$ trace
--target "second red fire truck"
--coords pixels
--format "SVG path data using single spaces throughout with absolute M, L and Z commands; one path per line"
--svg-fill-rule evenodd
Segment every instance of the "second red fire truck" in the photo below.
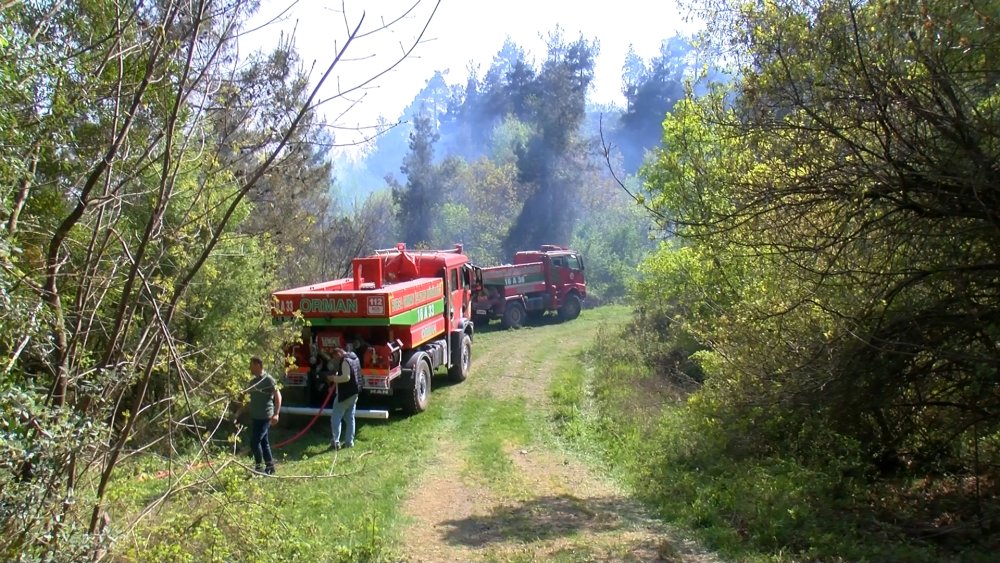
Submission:
M 513 264 L 482 268 L 482 285 L 475 288 L 473 307 L 476 321 L 481 323 L 493 319 L 500 319 L 504 328 L 517 328 L 523 325 L 527 319 L 540 317 L 549 311 L 555 313 L 563 320 L 574 320 L 580 313 L 587 292 L 583 257 L 579 253 L 564 247 L 553 245 L 542 245 L 538 250 L 520 251 L 515 254 Z

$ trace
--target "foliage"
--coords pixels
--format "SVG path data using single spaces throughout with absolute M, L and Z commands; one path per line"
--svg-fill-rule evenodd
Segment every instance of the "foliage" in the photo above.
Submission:
M 517 214 L 521 204 L 517 197 L 516 168 L 511 164 L 496 164 L 490 160 L 482 158 L 466 166 L 460 164 L 450 169 L 448 183 L 455 187 L 456 196 L 440 210 L 440 227 L 435 246 L 439 248 L 448 248 L 455 243 L 462 243 L 465 251 L 474 263 L 482 265 L 492 265 L 502 263 L 504 259 L 500 243 L 501 234 L 509 228 Z
M 5 560 L 42 560 L 49 558 L 68 561 L 79 560 L 94 547 L 93 540 L 79 523 L 65 520 L 63 503 L 77 500 L 77 494 L 63 492 L 49 483 L 62 480 L 66 465 L 72 464 L 75 459 L 91 455 L 96 444 L 109 439 L 108 430 L 79 414 L 51 407 L 44 403 L 44 390 L 23 390 L 12 381 L 5 379 L 0 387 L 0 484 L 4 515 L 4 540 L 0 545 L 0 555 Z M 62 552 L 55 558 L 48 554 L 49 538 L 58 538 Z
M 272 257 L 281 286 L 300 285 L 318 279 L 325 279 L 328 267 L 343 266 L 344 256 L 331 257 L 329 252 L 337 252 L 330 239 L 341 234 L 340 224 L 334 224 L 343 212 L 341 202 L 334 200 L 330 189 L 332 182 L 332 166 L 329 153 L 334 141 L 313 113 L 304 116 L 285 144 L 285 148 L 246 196 L 254 208 L 238 226 L 239 233 L 263 238 L 278 251 Z M 237 146 L 252 146 L 260 141 L 260 130 L 280 130 L 282 118 L 294 112 L 308 93 L 310 86 L 300 59 L 291 44 L 286 43 L 265 57 L 255 57 L 239 72 L 239 81 L 229 85 L 224 97 L 227 106 L 242 109 L 226 113 L 216 127 L 225 130 L 228 141 Z M 248 175 L 256 164 L 255 160 L 245 158 L 245 148 L 230 156 L 237 175 Z M 272 100 L 270 107 L 260 107 L 253 98 L 267 91 Z M 240 123 L 254 123 L 253 130 L 231 130 Z
M 649 234 L 653 223 L 646 214 L 631 201 L 623 191 L 608 185 L 599 178 L 594 178 L 590 184 L 594 188 L 581 194 L 581 215 L 587 219 L 578 227 L 570 246 L 584 256 L 587 273 L 588 295 L 587 300 L 591 303 L 602 303 L 625 298 L 627 288 L 636 275 L 636 265 L 656 246 Z M 598 190 L 596 186 L 605 186 Z
M 996 20 L 974 3 L 763 2 L 737 5 L 719 1 L 704 7 L 705 21 L 713 22 L 705 39 L 727 54 L 741 80 L 706 97 L 679 102 L 664 123 L 662 147 L 644 170 L 646 191 L 640 199 L 664 227 L 679 238 L 648 261 L 636 293 L 641 306 L 670 321 L 668 339 L 688 335 L 696 346 L 676 346 L 705 373 L 705 385 L 659 439 L 671 440 L 669 433 L 705 434 L 701 418 L 719 432 L 695 443 L 738 463 L 781 467 L 785 478 L 822 485 L 816 493 L 836 507 L 835 491 L 822 484 L 831 466 L 850 476 L 895 483 L 915 478 L 941 483 L 936 494 L 909 501 L 905 492 L 873 501 L 880 511 L 902 506 L 948 504 L 950 527 L 938 520 L 908 523 L 912 535 L 955 547 L 992 538 L 997 451 L 989 445 L 997 432 L 996 341 L 999 300 L 997 278 L 997 118 L 993 82 L 997 47 Z M 762 536 L 804 554 L 806 547 L 757 528 Z
M 585 115 L 585 95 L 593 78 L 594 58 L 599 50 L 596 42 L 589 42 L 581 37 L 572 43 L 565 43 L 558 28 L 549 38 L 548 56 L 537 76 L 521 90 L 523 98 L 515 101 L 515 115 L 524 120 L 528 115 L 536 125 L 535 134 L 524 147 L 515 151 L 520 181 L 528 190 L 521 213 L 505 236 L 504 249 L 511 256 L 518 250 L 536 248 L 543 244 L 569 244 L 577 217 L 576 199 L 581 191 L 580 181 L 589 163 L 579 157 L 580 145 L 576 135 Z M 511 75 L 512 82 L 518 77 Z
M 742 561 L 791 561 L 886 560 L 931 561 L 953 558 L 953 553 L 908 536 L 907 523 L 898 520 L 899 513 L 873 514 L 870 504 L 878 493 L 870 490 L 870 483 L 853 471 L 861 452 L 857 443 L 835 433 L 817 421 L 801 426 L 799 440 L 816 451 L 810 457 L 782 451 L 748 457 L 757 436 L 749 429 L 758 423 L 748 419 L 741 428 L 719 417 L 723 399 L 708 393 L 678 394 L 675 386 L 651 368 L 637 363 L 633 350 L 646 348 L 658 336 L 644 331 L 638 318 L 626 327 L 599 331 L 595 344 L 586 355 L 587 376 L 576 370 L 557 374 L 552 396 L 561 434 L 578 448 L 602 454 L 608 466 L 662 517 L 691 531 L 724 558 Z M 990 560 L 990 547 L 961 544 L 961 560 Z M 822 455 L 827 463 L 812 466 L 801 461 Z M 758 416 L 772 417 L 776 414 L 761 410 Z
M 661 43 L 660 54 L 648 63 L 639 58 L 631 47 L 623 68 L 623 84 L 622 91 L 626 100 L 626 107 L 619 120 L 618 127 L 609 137 L 620 146 L 623 153 L 623 167 L 630 172 L 637 171 L 646 151 L 654 148 L 660 142 L 662 118 L 672 109 L 675 103 L 685 97 L 685 84 L 698 78 L 695 74 L 698 70 L 692 58 L 697 53 L 688 38 L 677 35 Z
M 420 115 L 415 118 L 413 131 L 410 135 L 409 153 L 400 169 L 407 177 L 406 187 L 394 186 L 392 191 L 397 210 L 397 217 L 404 241 L 414 246 L 425 245 L 433 239 L 433 231 L 437 221 L 434 215 L 441 200 L 438 170 L 434 163 L 433 146 L 440 136 L 434 132 L 431 115 Z
M 270 305 L 267 295 L 284 280 L 307 277 L 336 264 L 291 257 L 288 247 L 314 249 L 351 231 L 328 195 L 331 171 L 322 145 L 331 143 L 311 116 L 315 96 L 291 44 L 283 41 L 268 53 L 240 53 L 235 45 L 257 3 L 205 0 L 188 4 L 14 3 L 0 8 L 0 144 L 5 147 L 0 164 L 0 358 L 0 407 L 4 421 L 0 551 L 6 559 L 75 561 L 101 557 L 120 531 L 137 523 L 110 519 L 106 499 L 120 461 L 136 451 L 155 452 L 169 459 L 186 450 L 209 451 L 231 400 L 241 387 L 248 354 L 280 349 L 281 331 L 264 324 Z M 215 528 L 194 526 L 205 545 L 217 545 Z M 150 513 L 139 509 L 130 515 L 139 521 Z

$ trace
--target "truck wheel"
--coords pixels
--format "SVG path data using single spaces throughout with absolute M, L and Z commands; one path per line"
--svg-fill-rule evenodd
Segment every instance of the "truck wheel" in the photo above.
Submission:
M 461 382 L 467 379 L 470 370 L 472 349 L 471 344 L 471 339 L 468 334 L 462 333 L 459 341 L 459 345 L 452 348 L 452 365 L 448 373 L 450 381 L 457 383 Z
M 410 414 L 415 414 L 420 413 L 426 410 L 429 402 L 431 386 L 431 371 L 426 361 L 422 359 L 415 363 L 413 376 L 414 384 L 412 390 L 408 390 L 402 406 L 404 411 Z
M 581 311 L 581 302 L 579 297 L 575 293 L 567 296 L 566 300 L 558 312 L 559 316 L 563 321 L 572 320 L 578 317 Z
M 507 304 L 503 315 L 502 322 L 503 328 L 520 328 L 523 324 L 525 316 L 525 311 L 523 305 L 517 301 Z

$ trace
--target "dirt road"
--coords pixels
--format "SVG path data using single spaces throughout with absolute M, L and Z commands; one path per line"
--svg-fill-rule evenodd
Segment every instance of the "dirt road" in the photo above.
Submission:
M 443 409 L 445 423 L 435 437 L 435 452 L 403 503 L 410 522 L 403 535 L 402 554 L 408 562 L 501 561 L 717 561 L 655 520 L 594 467 L 564 448 L 552 433 L 548 386 L 560 369 L 580 369 L 577 358 L 600 327 L 622 321 L 622 312 L 611 314 L 587 310 L 578 320 L 507 331 L 480 331 L 475 340 L 472 376 L 465 382 L 434 393 L 434 408 Z

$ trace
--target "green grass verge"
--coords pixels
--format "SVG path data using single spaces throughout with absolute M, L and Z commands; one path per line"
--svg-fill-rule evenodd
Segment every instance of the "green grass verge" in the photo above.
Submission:
M 329 432 L 326 418 L 299 440 L 275 452 L 281 479 L 249 476 L 247 469 L 230 463 L 221 473 L 204 466 L 173 482 L 155 475 L 165 468 L 163 459 L 143 455 L 121 467 L 111 491 L 109 512 L 122 520 L 111 523 L 118 540 L 114 555 L 120 561 L 200 562 L 257 561 L 398 561 L 401 533 L 409 523 L 401 509 L 416 480 L 428 470 L 437 443 L 444 437 L 458 446 L 465 476 L 503 497 L 516 498 L 522 488 L 508 451 L 513 448 L 548 447 L 565 442 L 551 427 L 549 413 L 530 408 L 523 399 L 494 396 L 491 380 L 511 366 L 476 363 L 476 358 L 521 355 L 526 377 L 549 377 L 549 385 L 559 386 L 562 377 L 580 377 L 579 354 L 603 326 L 619 326 L 629 316 L 627 307 L 606 307 L 588 311 L 570 323 L 551 322 L 517 331 L 485 330 L 475 336 L 474 373 L 468 382 L 451 387 L 435 377 L 430 410 L 417 416 L 381 421 L 360 421 L 356 448 L 335 453 L 328 449 Z M 161 496 L 170 485 L 174 492 L 132 531 L 125 528 L 128 518 Z M 284 419 L 272 432 L 272 445 L 296 433 L 306 419 Z M 248 457 L 219 454 L 214 467 L 236 460 L 247 465 Z
M 837 561 L 901 561 L 926 562 L 956 559 L 955 552 L 943 553 L 930 544 L 912 541 L 897 530 L 874 523 L 866 504 L 869 492 L 867 484 L 845 477 L 838 466 L 811 468 L 800 465 L 790 455 L 735 459 L 729 456 L 731 435 L 711 415 L 711 409 L 694 399 L 684 402 L 666 390 L 657 397 L 657 383 L 635 355 L 627 352 L 633 346 L 620 331 L 600 331 L 597 343 L 586 356 L 587 371 L 567 367 L 558 371 L 550 391 L 554 406 L 554 418 L 561 437 L 577 449 L 599 454 L 647 505 L 665 520 L 692 532 L 694 536 L 726 559 L 751 562 Z M 957 558 L 964 561 L 989 561 L 993 555 L 987 550 L 972 545 Z
M 128 542 L 119 542 L 118 560 L 184 562 L 251 560 L 258 561 L 389 561 L 397 558 L 388 547 L 395 543 L 402 522 L 398 504 L 426 463 L 432 435 L 442 422 L 441 409 L 432 408 L 418 416 L 384 422 L 359 421 L 358 438 L 355 448 L 334 453 L 328 449 L 327 419 L 321 419 L 303 438 L 275 452 L 282 479 L 251 475 L 245 468 L 231 464 L 218 475 L 213 475 L 204 466 L 171 485 L 175 491 L 153 516 L 144 520 Z M 161 495 L 168 485 L 167 479 L 145 471 L 148 460 L 134 470 L 136 478 L 116 480 L 111 497 L 114 513 L 133 514 L 142 506 Z M 283 418 L 283 426 L 273 431 L 272 443 L 277 444 L 299 429 Z M 218 462 L 233 461 L 232 456 L 221 456 Z
M 501 400 L 482 395 L 467 398 L 459 405 L 453 435 L 464 437 L 467 444 L 466 451 L 467 476 L 503 495 L 512 495 L 521 489 L 513 463 L 507 451 L 511 447 L 523 447 L 535 440 L 524 402 L 510 399 Z

